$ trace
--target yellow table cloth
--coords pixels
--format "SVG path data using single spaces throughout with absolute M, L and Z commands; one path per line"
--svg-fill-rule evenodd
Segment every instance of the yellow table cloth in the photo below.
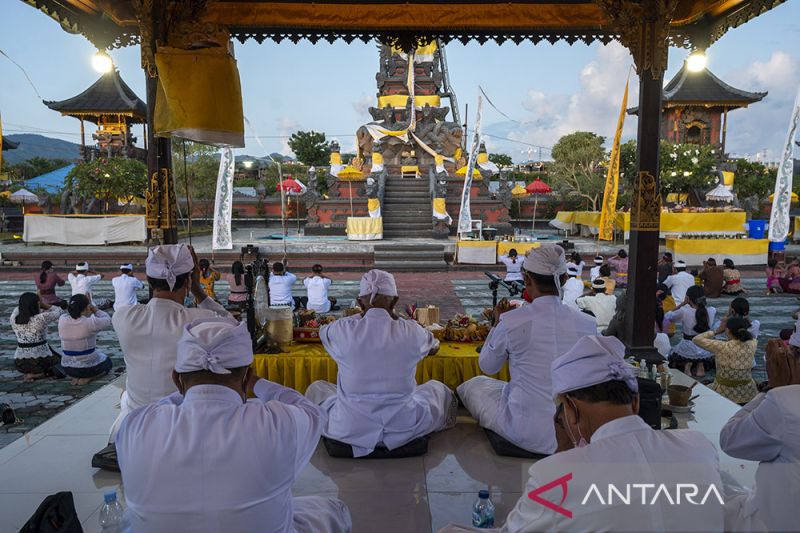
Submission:
M 530 250 L 540 247 L 542 243 L 536 242 L 519 242 L 499 241 L 497 244 L 497 256 L 498 262 L 500 257 L 507 254 L 512 248 L 516 250 L 520 256 L 524 256 Z
M 746 213 L 742 212 L 682 213 L 672 212 L 662 212 L 660 218 L 660 234 L 663 239 L 672 234 L 689 235 L 707 234 L 714 235 L 728 235 L 745 234 Z M 578 225 L 588 227 L 591 233 L 596 234 L 599 228 L 600 212 L 581 211 L 577 212 L 565 212 L 558 212 L 555 220 L 551 221 L 551 225 L 564 230 L 570 230 L 569 225 Z M 615 219 L 615 230 L 625 232 L 625 237 L 629 238 L 630 228 L 630 212 L 617 212 Z
M 768 239 L 666 239 L 666 249 L 672 252 L 675 259 L 684 261 L 690 265 L 701 265 L 703 261 L 711 257 L 715 258 L 718 264 L 722 264 L 723 259 L 729 258 L 733 260 L 736 265 L 762 265 L 766 263 L 769 243 Z
M 469 240 L 459 240 L 457 243 L 457 262 L 460 264 L 474 264 L 495 265 L 497 261 L 497 242 L 493 240 L 491 241 Z
M 287 346 L 285 353 L 275 354 L 255 354 L 252 366 L 258 376 L 294 389 L 303 394 L 313 381 L 322 380 L 336 383 L 338 367 L 321 344 L 307 343 Z M 417 366 L 416 379 L 418 384 L 434 379 L 442 382 L 452 389 L 471 378 L 483 374 L 479 368 L 477 348 L 480 343 L 455 343 L 443 342 L 438 353 L 422 360 Z M 500 372 L 491 376 L 508 382 L 510 378 L 507 363 Z
M 348 240 L 380 240 L 383 238 L 382 217 L 347 217 L 346 231 Z

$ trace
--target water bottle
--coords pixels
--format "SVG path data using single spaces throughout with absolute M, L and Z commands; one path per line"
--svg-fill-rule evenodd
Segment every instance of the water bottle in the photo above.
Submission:
M 117 500 L 116 491 L 111 491 L 104 494 L 104 503 L 99 514 L 99 521 L 102 533 L 122 533 L 124 526 L 124 511 L 122 506 Z
M 494 527 L 495 508 L 494 505 L 490 499 L 490 494 L 488 490 L 480 490 L 478 499 L 473 506 L 472 517 L 472 526 L 478 528 L 490 528 Z

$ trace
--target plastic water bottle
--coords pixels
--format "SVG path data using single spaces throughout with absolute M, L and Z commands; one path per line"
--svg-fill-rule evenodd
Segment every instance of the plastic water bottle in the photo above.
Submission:
M 490 494 L 488 490 L 480 490 L 478 499 L 473 506 L 472 517 L 472 526 L 478 528 L 490 528 L 494 527 L 495 507 L 490 498 Z
M 99 517 L 99 523 L 103 533 L 122 533 L 124 526 L 124 511 L 122 506 L 117 500 L 116 491 L 111 491 L 104 494 L 104 504 L 100 510 Z

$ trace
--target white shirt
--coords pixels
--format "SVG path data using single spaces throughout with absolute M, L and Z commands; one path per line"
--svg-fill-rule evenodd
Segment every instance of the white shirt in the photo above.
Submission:
M 286 272 L 282 275 L 276 275 L 270 272 L 269 283 L 269 287 L 270 305 L 293 305 L 294 301 L 292 295 L 292 285 L 297 281 L 296 275 Z
M 177 391 L 171 377 L 177 355 L 177 345 L 185 326 L 194 320 L 216 316 L 231 316 L 225 309 L 211 298 L 207 298 L 196 308 L 187 308 L 176 302 L 162 298 L 153 298 L 145 305 L 139 304 L 120 308 L 114 315 L 112 321 L 123 353 L 126 366 L 126 390 L 123 394 L 122 408 L 124 417 L 131 410 L 159 400 Z
M 562 302 L 566 305 L 578 311 L 579 309 L 576 303 L 577 298 L 581 297 L 584 293 L 585 287 L 580 278 L 576 277 L 570 277 L 564 284 L 562 287 Z
M 640 505 L 642 489 L 631 488 L 631 504 L 602 505 L 589 489 L 595 483 L 603 497 L 607 500 L 610 482 L 625 494 L 626 484 L 664 484 L 674 500 L 677 489 L 676 483 L 694 483 L 699 487 L 697 501 L 701 500 L 712 483 L 724 499 L 724 489 L 720 478 L 717 453 L 710 441 L 699 432 L 688 430 L 655 431 L 638 416 L 632 415 L 607 422 L 595 431 L 588 446 L 558 453 L 536 462 L 530 467 L 527 485 L 501 531 L 505 533 L 559 532 L 638 531 L 658 532 L 677 531 L 723 532 L 724 528 L 723 508 L 712 495 L 704 505 L 671 505 L 662 493 L 655 505 Z M 562 487 L 557 485 L 538 496 L 559 505 L 573 514 L 570 518 L 544 506 L 528 496 L 531 492 L 570 473 L 573 478 L 566 482 L 568 490 L 562 494 Z M 650 488 L 646 501 L 651 502 L 656 489 Z
M 615 313 L 616 307 L 616 297 L 603 293 L 580 297 L 575 301 L 579 309 L 590 311 L 594 314 L 598 329 L 602 329 L 608 326 Z
M 760 393 L 729 420 L 720 432 L 720 446 L 724 452 L 736 458 L 760 462 L 756 475 L 755 489 L 742 501 L 737 531 L 760 530 L 764 527 L 770 531 L 795 531 L 800 523 L 800 512 L 797 498 L 800 493 L 800 384 L 775 388 L 766 393 Z
M 188 390 L 185 398 L 177 393 L 131 413 L 124 421 L 116 439 L 117 454 L 125 489 L 126 504 L 133 531 L 153 533 L 196 532 L 247 532 L 286 533 L 295 531 L 292 525 L 293 507 L 291 489 L 300 471 L 305 467 L 316 448 L 325 419 L 324 412 L 295 391 L 261 379 L 254 387 L 255 399 L 244 402 L 237 392 L 222 385 L 197 385 Z
M 600 276 L 600 265 L 596 265 L 590 269 L 590 281 L 592 281 L 593 282 L 596 278 Z
M 679 305 L 684 302 L 687 290 L 696 284 L 694 276 L 684 271 L 668 276 L 663 283 L 671 289 L 672 296 L 678 306 Z
M 520 257 L 516 257 L 515 260 L 506 255 L 500 256 L 500 262 L 506 266 L 507 273 L 503 281 L 523 281 L 523 276 L 521 272 L 523 261 Z
M 342 319 L 321 328 L 320 338 L 325 348 L 338 365 L 337 396 L 331 399 L 332 405 L 322 404 L 328 410 L 329 420 L 325 434 L 331 438 L 349 443 L 359 455 L 370 453 L 381 441 L 390 449 L 396 448 L 420 433 L 420 428 L 434 425 L 429 406 L 416 402 L 413 394 L 417 387 L 415 376 L 417 365 L 438 343 L 431 333 L 412 320 L 393 319 L 385 309 L 371 308 L 364 316 L 356 315 Z
M 72 318 L 69 314 L 62 314 L 59 319 L 58 328 L 63 355 L 61 359 L 62 366 L 76 368 L 88 368 L 100 364 L 106 360 L 107 356 L 96 349 L 96 334 L 110 326 L 112 321 L 110 316 L 102 310 L 97 310 L 94 314 L 87 316 L 82 316 L 77 319 Z
M 552 454 L 556 447 L 555 435 L 552 419 L 555 409 L 552 397 L 550 366 L 553 360 L 567 352 L 584 335 L 596 335 L 596 322 L 592 317 L 563 305 L 557 296 L 543 296 L 533 300 L 529 305 L 503 313 L 497 326 L 492 329 L 484 344 L 479 357 L 479 366 L 485 374 L 496 374 L 508 360 L 511 379 L 503 388 L 502 400 L 505 406 L 499 411 L 507 436 L 524 449 Z
M 68 273 L 68 281 L 71 287 L 73 297 L 75 294 L 84 294 L 88 296 L 93 303 L 93 299 L 91 293 L 92 287 L 94 284 L 101 280 L 101 275 L 97 274 L 88 276 L 84 274 L 75 275 L 74 273 Z
M 115 299 L 113 307 L 115 311 L 123 306 L 136 305 L 138 302 L 136 291 L 140 289 L 144 288 L 144 284 L 138 279 L 132 276 L 123 274 L 112 279 L 112 284 L 115 291 Z
M 682 326 L 682 334 L 689 336 L 694 336 L 700 333 L 695 330 L 696 323 L 696 311 L 697 310 L 688 305 L 686 305 L 678 309 L 666 313 L 664 318 L 671 322 L 676 323 L 680 322 Z M 709 327 L 714 324 L 714 320 L 716 316 L 716 308 L 712 307 L 706 307 L 709 317 Z
M 331 279 L 318 276 L 304 278 L 303 283 L 307 290 L 307 295 L 308 299 L 307 308 L 318 312 L 325 313 L 330 311 L 331 303 L 328 297 L 328 289 L 332 283 Z

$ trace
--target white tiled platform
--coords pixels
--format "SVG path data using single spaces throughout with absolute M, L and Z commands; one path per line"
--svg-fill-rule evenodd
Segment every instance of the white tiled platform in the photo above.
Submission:
M 437 530 L 449 522 L 466 523 L 478 490 L 491 484 L 498 518 L 503 519 L 521 495 L 530 461 L 499 457 L 493 453 L 483 433 L 470 417 L 461 415 L 455 428 L 432 437 L 428 454 L 423 457 L 394 460 L 351 460 L 330 458 L 320 446 L 294 486 L 295 495 L 321 494 L 339 497 L 346 502 L 352 513 L 355 533 L 417 533 Z M 99 531 L 98 513 L 104 491 L 115 489 L 124 503 L 124 496 L 119 475 L 90 468 L 92 454 L 105 445 L 108 429 L 115 418 L 120 389 L 115 383 L 91 395 L 0 451 L 0 532 L 17 531 L 47 495 L 63 490 L 72 490 L 77 510 L 87 533 Z M 739 407 L 698 384 L 695 414 L 679 415 L 680 426 L 700 430 L 716 444 L 720 428 Z M 745 486 L 752 485 L 756 464 L 721 455 L 721 467 Z M 673 383 L 690 382 L 683 374 L 675 374 Z

